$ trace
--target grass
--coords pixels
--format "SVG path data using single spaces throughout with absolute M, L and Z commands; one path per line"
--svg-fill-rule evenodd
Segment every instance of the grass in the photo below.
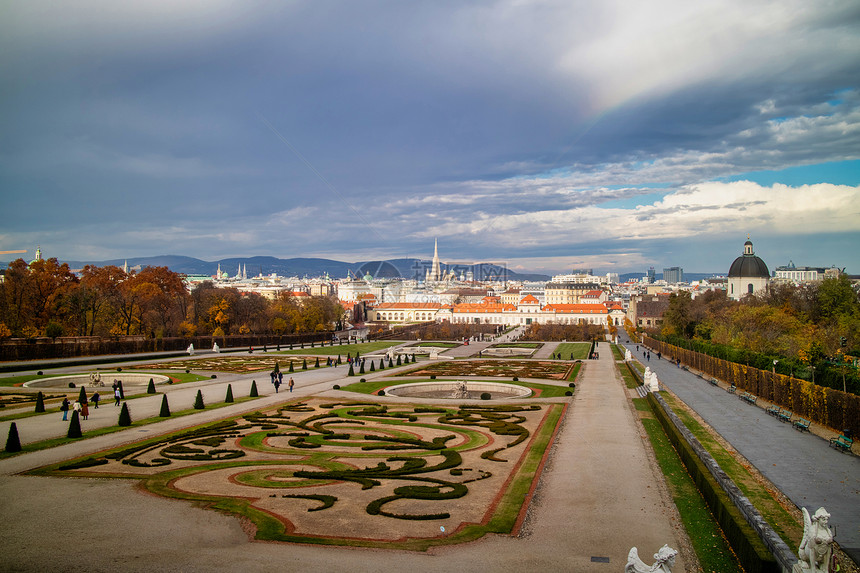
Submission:
M 576 343 L 560 343 L 554 351 L 554 353 L 560 354 L 564 360 L 570 359 L 572 353 L 574 360 L 580 359 L 586 359 L 590 348 L 591 344 L 587 342 L 580 342 Z
M 626 365 L 619 365 L 618 370 L 622 377 L 624 381 L 627 388 L 633 389 L 639 386 L 639 381 L 635 378 Z
M 453 342 L 429 341 L 422 341 L 411 345 L 407 349 L 413 346 L 420 347 L 429 347 L 448 348 L 452 348 L 460 346 L 462 344 Z
M 375 342 L 333 346 L 327 345 L 323 347 L 316 346 L 313 348 L 306 344 L 304 348 L 296 348 L 294 344 L 293 350 L 270 351 L 266 354 L 281 355 L 328 355 L 335 356 L 339 354 L 345 357 L 348 353 L 352 355 L 358 352 L 362 355 L 379 351 L 401 344 L 401 342 L 395 341 L 379 341 Z
M 39 376 L 35 374 L 14 376 L 0 378 L 0 387 L 12 387 L 34 380 L 69 375 L 89 374 L 86 371 L 78 373 L 69 373 Z M 209 379 L 209 376 L 204 376 L 192 373 L 177 373 L 171 372 L 169 376 L 174 379 L 179 383 L 191 382 L 205 380 Z M 141 372 L 134 369 L 133 374 L 149 374 L 168 375 L 167 373 L 149 372 Z M 123 374 L 114 370 L 107 370 L 107 372 L 113 372 L 115 377 L 121 379 Z M 72 390 L 78 392 L 79 385 L 77 388 L 69 389 L 54 389 L 58 391 Z M 91 387 L 87 385 L 88 393 L 99 388 L 97 387 Z M 47 388 L 42 391 L 49 391 L 53 389 Z
M 670 492 L 703 570 L 707 572 L 724 573 L 742 573 L 743 571 L 726 539 L 688 472 L 657 421 L 653 416 L 645 399 L 638 398 L 633 400 L 651 442 L 658 463 L 665 477 Z
M 84 430 L 82 438 L 74 438 L 60 437 L 22 445 L 22 452 L 11 453 L 0 450 L 0 460 L 21 454 L 43 450 L 90 438 L 125 430 L 130 427 L 110 426 L 89 430 Z M 157 416 L 132 421 L 131 428 L 145 426 L 168 419 Z M 235 399 L 233 403 L 226 403 L 222 402 L 207 405 L 205 410 L 212 410 L 256 399 L 256 398 L 245 397 Z M 172 412 L 170 418 L 181 417 L 200 412 L 201 410 L 191 408 Z M 50 415 L 60 413 L 58 409 Z
M 380 389 L 395 385 L 422 382 L 436 382 L 447 381 L 443 379 L 429 380 L 431 379 L 421 379 L 417 380 L 393 380 L 371 381 L 362 383 L 358 382 L 342 387 L 341 391 L 348 391 L 363 394 L 377 394 Z M 569 386 L 557 386 L 533 383 L 519 382 L 509 382 L 505 381 L 504 383 L 515 385 L 532 389 L 535 392 L 540 391 L 539 398 L 562 398 L 566 397 L 564 392 L 572 390 Z M 492 381 L 498 383 L 501 381 Z
M 542 343 L 532 342 L 510 342 L 508 343 L 503 343 L 493 344 L 492 347 L 497 348 L 530 348 L 534 349 L 539 348 L 544 345 Z
M 624 360 L 624 354 L 623 347 L 615 344 L 610 345 L 615 360 Z
M 802 524 L 779 503 L 772 492 L 757 479 L 748 468 L 723 447 L 707 428 L 703 427 L 689 412 L 678 399 L 671 395 L 663 395 L 665 400 L 688 428 L 752 503 L 778 535 L 796 552 L 802 536 Z
M 581 368 L 582 364 L 580 363 L 575 363 L 572 369 L 571 368 L 571 373 L 568 375 L 567 380 L 569 382 L 574 382 L 576 379 Z

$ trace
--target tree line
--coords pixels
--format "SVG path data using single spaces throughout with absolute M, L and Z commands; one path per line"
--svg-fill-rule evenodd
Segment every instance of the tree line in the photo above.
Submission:
M 709 291 L 693 299 L 688 291 L 672 294 L 659 331 L 651 332 L 655 337 L 675 345 L 697 350 L 711 355 L 773 371 L 823 382 L 822 377 L 826 375 L 833 380 L 829 385 L 841 387 L 844 377 L 857 377 L 850 365 L 860 354 L 860 295 L 846 275 L 817 282 L 798 285 L 783 283 L 771 284 L 765 292 L 749 296 L 738 302 L 727 298 L 723 291 Z
M 304 297 L 301 302 L 285 291 L 272 300 L 255 293 L 242 293 L 234 288 L 220 288 L 206 281 L 189 292 L 182 275 L 163 267 L 150 267 L 128 272 L 114 265 L 99 267 L 87 264 L 77 275 L 67 265 L 52 258 L 25 263 L 21 258 L 9 264 L 0 287 L 0 338 L 17 337 L 22 338 L 72 336 L 117 336 L 140 335 L 152 337 L 246 334 L 284 334 L 329 330 L 340 326 L 345 311 L 334 297 Z

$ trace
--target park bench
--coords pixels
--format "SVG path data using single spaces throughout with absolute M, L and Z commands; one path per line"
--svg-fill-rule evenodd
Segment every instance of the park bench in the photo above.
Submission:
M 712 385 L 717 386 L 718 386 L 718 382 L 717 379 L 713 378 L 712 378 L 707 381 Z
M 727 388 L 727 392 L 732 393 L 734 394 L 736 391 L 736 386 L 733 384 L 732 384 Z
M 788 410 L 783 409 L 779 412 L 778 416 L 779 420 L 785 422 L 791 422 L 792 416 L 793 418 L 793 414 L 792 412 Z
M 755 405 L 758 397 L 747 392 L 744 392 L 740 395 L 741 399 L 742 399 L 753 405 Z
M 766 410 L 769 415 L 777 416 L 781 410 L 780 406 L 776 405 L 771 405 Z
M 793 421 L 793 427 L 799 431 L 810 431 L 809 429 L 811 421 L 803 418 L 799 418 Z
M 839 437 L 830 438 L 830 446 L 838 450 L 845 452 L 850 452 L 851 448 L 853 444 L 853 440 L 843 435 L 837 436 Z

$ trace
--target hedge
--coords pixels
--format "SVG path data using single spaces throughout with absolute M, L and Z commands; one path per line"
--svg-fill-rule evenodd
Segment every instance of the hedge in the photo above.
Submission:
M 682 362 L 704 373 L 734 385 L 740 390 L 746 391 L 789 410 L 804 418 L 841 432 L 847 429 L 860 436 L 860 396 L 815 384 L 801 379 L 728 361 L 695 351 L 681 348 L 646 336 L 645 344 L 669 357 L 679 358 Z

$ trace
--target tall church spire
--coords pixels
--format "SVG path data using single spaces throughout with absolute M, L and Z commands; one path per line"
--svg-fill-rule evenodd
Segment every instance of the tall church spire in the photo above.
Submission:
M 437 281 L 441 280 L 441 273 L 440 262 L 438 254 L 438 239 L 435 239 L 434 244 L 434 255 L 432 265 L 432 269 L 431 273 L 433 281 Z

